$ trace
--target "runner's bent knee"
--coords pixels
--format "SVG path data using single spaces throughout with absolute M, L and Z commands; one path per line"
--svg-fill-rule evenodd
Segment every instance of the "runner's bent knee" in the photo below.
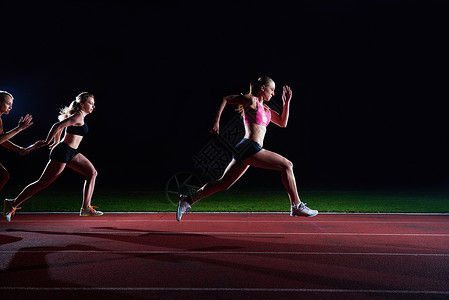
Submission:
M 293 169 L 293 164 L 290 160 L 286 159 L 285 160 L 285 168 L 288 169 Z
M 96 169 L 94 167 L 91 171 L 90 169 L 89 171 L 86 175 L 87 178 L 96 178 L 98 175 L 98 173 Z

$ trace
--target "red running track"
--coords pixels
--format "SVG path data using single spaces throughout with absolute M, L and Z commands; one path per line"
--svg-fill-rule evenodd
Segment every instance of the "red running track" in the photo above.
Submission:
M 0 293 L 2 299 L 222 299 L 449 299 L 449 216 L 393 215 L 322 215 L 312 218 L 294 218 L 286 214 L 188 214 L 178 223 L 173 214 L 108 214 L 101 217 L 81 218 L 74 214 L 17 214 L 12 223 L 0 222 Z

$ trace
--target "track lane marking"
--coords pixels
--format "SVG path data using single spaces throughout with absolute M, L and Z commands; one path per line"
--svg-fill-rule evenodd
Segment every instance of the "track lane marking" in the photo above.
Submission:
M 177 231 L 169 232 L 171 231 L 163 232 L 141 231 L 120 231 L 120 229 L 116 231 L 107 231 L 69 232 L 58 231 L 58 232 L 49 231 L 47 232 L 36 229 L 33 231 L 28 231 L 25 229 L 7 229 L 4 231 L 0 231 L 8 234 L 17 233 L 39 234 L 70 235 L 76 235 L 88 237 L 94 235 L 110 235 L 111 233 L 117 235 L 135 235 L 139 236 L 144 235 L 187 235 L 230 236 L 242 236 L 246 235 L 251 236 L 265 236 L 269 235 L 280 236 L 305 235 L 303 236 L 312 235 L 324 235 L 347 236 L 408 236 L 431 237 L 449 237 L 449 233 L 434 234 L 430 233 L 362 233 L 353 232 L 355 233 L 341 232 L 212 232 L 214 231 L 206 232 L 199 231 L 197 232 L 191 231 L 187 232 Z
M 322 223 L 342 223 L 346 224 L 350 223 L 359 224 L 444 224 L 448 225 L 449 219 L 445 221 L 418 221 L 414 220 L 396 221 L 367 221 L 345 220 L 336 221 L 334 220 L 313 220 L 309 219 L 303 220 L 236 220 L 218 220 L 214 219 L 208 220 L 183 220 L 182 223 L 286 223 L 299 224 Z M 130 220 L 121 220 L 117 219 L 111 220 L 85 220 L 85 218 L 81 224 L 96 223 L 108 223 L 112 222 L 135 223 L 149 222 L 162 223 L 179 223 L 175 220 L 150 220 L 146 219 Z M 16 225 L 25 224 L 40 224 L 44 223 L 49 224 L 54 223 L 59 226 L 63 223 L 73 223 L 80 224 L 80 220 L 71 220 L 63 219 L 57 220 L 46 219 L 37 221 L 21 220 L 10 224 L 18 224 Z
M 302 252 L 294 251 L 296 252 L 274 251 L 169 251 L 133 250 L 63 250 L 55 252 L 54 250 L 26 250 L 21 252 L 21 254 L 45 253 L 62 254 L 72 253 L 79 254 L 89 253 L 108 254 L 171 254 L 176 255 L 183 254 L 181 255 L 190 254 L 213 254 L 222 255 L 226 254 L 233 255 L 292 255 L 332 255 L 339 256 L 337 255 L 348 256 L 352 255 L 363 256 L 420 256 L 443 257 L 449 257 L 449 253 L 399 253 L 365 252 Z M 20 251 L 8 250 L 0 251 L 0 255 L 5 254 L 14 254 Z
M 39 229 L 34 232 L 29 232 L 25 230 L 11 230 L 4 233 L 15 233 L 44 234 L 67 235 L 76 235 L 88 237 L 94 235 L 109 235 L 112 233 L 116 235 L 138 235 L 136 236 L 145 235 L 189 235 L 232 236 L 241 236 L 245 235 L 254 236 L 259 236 L 273 235 L 277 236 L 281 235 L 324 235 L 347 236 L 409 236 L 432 237 L 449 237 L 449 233 L 445 234 L 410 233 L 356 233 L 322 232 L 161 232 L 127 231 L 123 232 L 119 231 L 85 232 L 39 232 Z
M 297 292 L 312 293 L 310 292 L 319 293 L 369 293 L 392 294 L 414 294 L 437 295 L 449 295 L 449 291 L 421 290 L 393 290 L 359 289 L 306 289 L 284 288 L 192 288 L 170 287 L 136 287 L 132 288 L 122 287 L 19 287 L 12 286 L 10 287 L 0 287 L 0 290 L 11 291 L 9 290 L 18 291 L 20 290 L 25 291 L 137 291 L 163 291 L 170 292 L 174 291 L 197 292 L 268 292 L 284 293 Z

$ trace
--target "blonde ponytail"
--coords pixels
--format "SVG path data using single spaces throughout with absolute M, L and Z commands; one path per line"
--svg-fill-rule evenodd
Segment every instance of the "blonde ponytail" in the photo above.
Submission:
M 255 96 L 258 92 L 262 85 L 268 86 L 271 82 L 274 82 L 271 78 L 266 76 L 261 76 L 263 77 L 260 77 L 256 80 L 251 81 L 250 85 L 250 89 L 248 93 L 248 95 L 253 96 Z M 242 105 L 238 105 L 238 106 L 236 110 L 243 118 L 244 112 L 244 110 Z
M 81 110 L 81 105 L 79 104 L 86 102 L 89 97 L 94 97 L 94 95 L 90 93 L 86 92 L 82 92 L 77 96 L 75 100 L 73 100 L 69 106 L 61 109 L 58 118 L 61 121 L 69 117 L 75 113 Z

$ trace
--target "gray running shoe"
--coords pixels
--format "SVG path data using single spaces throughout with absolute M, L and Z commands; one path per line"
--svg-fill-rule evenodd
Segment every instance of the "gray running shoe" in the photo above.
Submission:
M 290 215 L 293 216 L 301 216 L 312 217 L 317 215 L 318 213 L 318 211 L 317 210 L 313 210 L 307 207 L 306 205 L 307 204 L 302 202 L 296 207 L 292 206 Z
M 187 197 L 183 195 L 180 195 L 179 201 L 178 203 L 177 216 L 176 214 L 177 220 L 177 221 L 181 221 L 182 216 L 185 214 L 187 214 L 191 206 L 188 202 L 184 200 Z

